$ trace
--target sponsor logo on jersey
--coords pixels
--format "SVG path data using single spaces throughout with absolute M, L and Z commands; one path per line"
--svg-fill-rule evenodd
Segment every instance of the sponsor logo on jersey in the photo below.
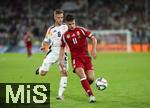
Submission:
M 75 37 L 75 34 L 72 34 L 72 37 Z
M 52 31 L 55 32 L 57 32 L 57 30 Z

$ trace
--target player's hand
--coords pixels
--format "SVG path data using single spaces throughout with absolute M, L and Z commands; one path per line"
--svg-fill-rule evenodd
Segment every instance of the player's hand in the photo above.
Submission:
M 96 54 L 97 54 L 96 50 L 92 50 L 91 52 L 91 56 L 95 59 L 96 59 Z
M 45 48 L 41 46 L 39 49 L 39 51 L 41 51 L 45 50 Z

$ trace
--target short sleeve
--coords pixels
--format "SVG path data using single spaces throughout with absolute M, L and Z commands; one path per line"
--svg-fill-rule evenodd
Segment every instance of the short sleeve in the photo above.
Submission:
M 44 40 L 44 42 L 49 42 L 49 38 L 52 34 L 51 29 L 51 27 L 49 27 L 46 33 Z
M 91 38 L 93 34 L 91 33 L 92 32 L 82 27 L 81 30 L 84 36 L 89 37 L 87 38 Z

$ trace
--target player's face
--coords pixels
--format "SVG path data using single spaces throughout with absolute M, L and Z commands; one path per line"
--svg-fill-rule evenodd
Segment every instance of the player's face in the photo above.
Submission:
M 56 14 L 54 15 L 54 19 L 56 24 L 61 25 L 63 21 L 63 13 L 61 14 Z
M 73 30 L 76 26 L 75 20 L 71 21 L 68 21 L 67 24 L 69 29 Z

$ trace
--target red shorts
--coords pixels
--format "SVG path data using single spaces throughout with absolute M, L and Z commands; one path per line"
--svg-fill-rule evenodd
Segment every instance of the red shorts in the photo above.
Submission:
M 94 68 L 91 61 L 91 57 L 87 56 L 89 55 L 83 55 L 85 56 L 80 56 L 72 58 L 72 66 L 74 70 L 77 68 L 82 67 L 85 71 L 90 70 L 94 70 Z

